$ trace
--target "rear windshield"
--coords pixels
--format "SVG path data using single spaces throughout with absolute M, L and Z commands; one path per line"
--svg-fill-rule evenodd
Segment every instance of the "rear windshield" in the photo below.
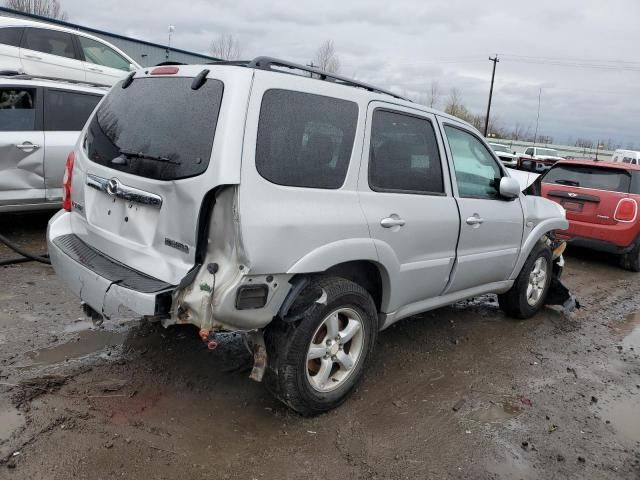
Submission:
M 553 183 L 568 186 L 587 188 L 628 193 L 630 192 L 631 176 L 629 172 L 619 169 L 573 165 L 559 165 L 552 168 L 543 178 L 543 183 Z
M 136 79 L 124 90 L 119 82 L 109 93 L 90 122 L 87 140 L 87 150 L 90 160 L 114 169 L 137 175 L 160 180 L 182 179 L 203 173 L 208 167 L 223 91 L 223 83 L 210 78 L 197 91 L 191 88 L 193 78 L 173 77 L 169 78 L 148 78 Z

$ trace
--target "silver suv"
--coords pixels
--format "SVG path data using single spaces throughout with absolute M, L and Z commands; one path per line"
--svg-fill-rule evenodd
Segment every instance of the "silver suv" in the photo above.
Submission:
M 461 120 L 410 102 L 375 87 L 298 65 L 263 57 L 249 62 L 206 65 L 163 66 L 135 72 L 113 88 L 86 126 L 69 162 L 64 193 L 67 207 L 50 221 L 48 232 L 49 255 L 58 274 L 95 319 L 140 315 L 169 324 L 195 324 L 211 349 L 221 331 L 245 331 L 255 358 L 252 379 L 263 379 L 276 396 L 301 414 L 314 414 L 334 408 L 354 389 L 371 357 L 378 331 L 406 317 L 481 294 L 498 293 L 501 307 L 509 314 L 522 319 L 537 313 L 558 281 L 564 244 L 553 239 L 552 230 L 568 228 L 563 208 L 536 195 L 525 195 L 476 130 Z
M 37 78 L 24 75 L 0 76 L 0 212 L 31 210 L 45 208 L 60 208 L 63 173 L 67 156 L 75 144 L 86 121 L 107 90 L 82 83 Z

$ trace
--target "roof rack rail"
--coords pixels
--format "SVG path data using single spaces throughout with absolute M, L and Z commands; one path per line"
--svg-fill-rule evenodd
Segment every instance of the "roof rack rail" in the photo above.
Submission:
M 247 66 L 251 62 L 248 60 L 218 60 L 216 61 L 208 62 L 205 64 L 212 65 L 221 65 L 240 66 Z
M 34 75 L 13 71 L 0 71 L 0 77 L 24 80 L 42 80 L 59 82 L 74 85 L 92 87 L 109 89 L 110 85 L 101 84 L 80 80 L 75 80 L 56 77 Z
M 255 58 L 246 64 L 246 62 L 236 63 L 239 65 L 245 65 L 250 68 L 254 68 L 258 69 L 276 71 L 283 73 L 290 73 L 279 69 L 274 69 L 271 67 L 279 67 L 307 72 L 316 75 L 319 79 L 348 86 L 366 89 L 371 92 L 386 94 L 398 99 L 409 101 L 410 100 L 390 91 L 382 89 L 366 83 L 361 82 L 345 77 L 318 69 L 275 58 L 264 56 Z M 234 62 L 223 62 L 228 64 Z

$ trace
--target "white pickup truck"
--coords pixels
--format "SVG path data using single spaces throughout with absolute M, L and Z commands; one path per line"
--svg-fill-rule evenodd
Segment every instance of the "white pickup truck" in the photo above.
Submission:
M 543 172 L 551 168 L 551 166 L 560 160 L 564 160 L 566 158 L 561 157 L 556 149 L 535 147 L 530 147 L 526 149 L 524 154 L 519 157 L 518 162 L 518 168 L 525 170 L 539 172 Z

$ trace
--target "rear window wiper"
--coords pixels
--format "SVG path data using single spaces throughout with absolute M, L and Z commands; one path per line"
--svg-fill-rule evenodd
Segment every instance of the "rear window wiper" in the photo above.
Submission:
M 564 185 L 571 186 L 579 187 L 580 183 L 578 181 L 562 179 L 557 179 L 559 180 L 555 180 L 555 183 Z
M 138 152 L 123 150 L 119 150 L 119 154 L 129 158 L 137 158 L 168 163 L 180 166 L 181 162 L 171 159 L 167 157 L 153 155 L 142 152 Z

